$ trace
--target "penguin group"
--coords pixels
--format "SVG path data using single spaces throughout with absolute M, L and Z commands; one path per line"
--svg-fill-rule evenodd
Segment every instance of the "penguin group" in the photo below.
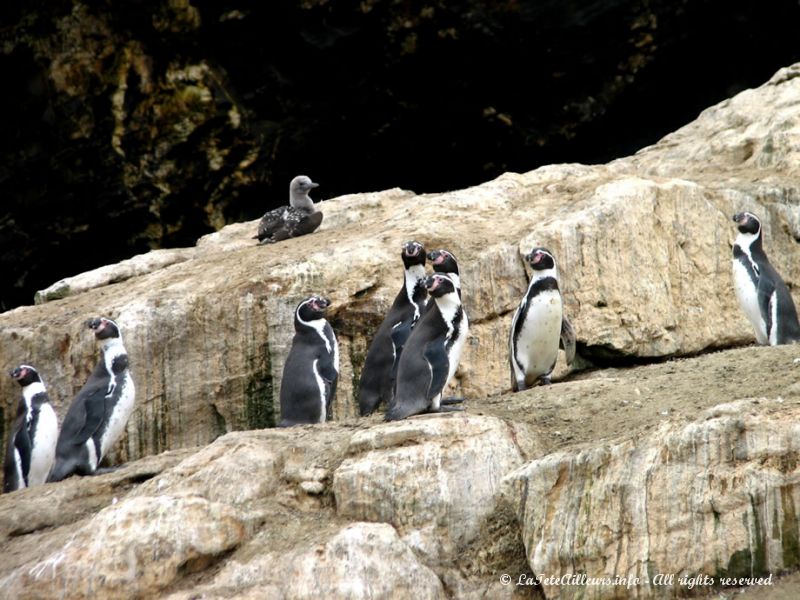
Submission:
M 459 399 L 442 399 L 443 391 L 457 369 L 469 328 L 467 316 L 462 306 L 458 265 L 454 256 L 446 250 L 437 250 L 426 254 L 424 246 L 415 240 L 402 244 L 403 282 L 395 300 L 372 340 L 359 380 L 359 408 L 362 416 L 371 415 L 381 403 L 386 406 L 385 419 L 391 421 L 422 413 L 462 410 L 454 405 Z M 282 426 L 323 422 L 329 417 L 339 372 L 338 345 L 331 326 L 323 317 L 330 303 L 317 295 L 303 300 L 295 310 L 295 335 L 284 368 L 280 397 Z M 433 262 L 434 274 L 426 275 L 425 266 L 427 258 Z
M 404 269 L 399 291 L 370 343 L 358 381 L 358 404 L 361 417 L 371 416 L 382 405 L 386 422 L 427 413 L 460 411 L 463 398 L 444 397 L 444 391 L 455 376 L 469 332 L 469 321 L 462 299 L 461 276 L 455 254 L 443 248 L 427 252 L 419 241 L 402 243 L 400 258 Z M 102 460 L 123 434 L 134 407 L 135 389 L 119 325 L 109 318 L 99 317 L 86 321 L 101 349 L 101 359 L 70 405 L 60 428 L 43 380 L 35 367 L 23 363 L 9 373 L 22 389 L 17 413 L 5 451 L 3 493 L 79 475 L 99 474 Z M 508 358 L 512 392 L 550 383 L 561 348 L 569 366 L 576 356 L 576 332 L 565 312 L 556 257 L 548 248 L 535 247 L 522 257 L 531 274 L 526 290 L 512 316 L 508 339 Z M 333 328 L 326 318 L 332 303 L 322 295 L 305 297 L 294 309 L 294 335 L 284 367 L 280 395 L 280 428 L 330 421 L 340 372 L 339 345 Z M 778 345 L 800 341 L 800 324 L 789 289 L 764 253 L 761 221 L 751 212 L 740 212 L 733 216 L 738 232 L 733 248 L 732 270 L 735 295 L 760 344 Z M 318 185 L 306 176 L 297 176 L 290 182 L 290 205 L 269 212 L 261 219 L 257 236 L 260 244 L 270 244 L 316 231 L 323 217 L 307 194 Z M 425 271 L 428 260 L 434 272 Z
M 43 381 L 37 369 L 27 364 L 20 365 L 11 371 L 10 376 L 21 386 L 22 394 L 18 404 L 17 416 L 10 433 L 5 455 L 3 492 L 9 492 L 53 481 L 59 481 L 73 475 L 92 475 L 102 471 L 99 466 L 105 456 L 122 435 L 134 407 L 135 390 L 129 367 L 128 355 L 117 323 L 105 317 L 96 317 L 85 322 L 100 346 L 102 355 L 96 367 L 69 406 L 60 429 Z
M 427 253 L 420 242 L 410 241 L 402 245 L 403 280 L 398 293 L 371 341 L 359 378 L 358 401 L 360 416 L 369 416 L 381 405 L 385 406 L 384 420 L 393 421 L 424 413 L 444 412 L 463 409 L 451 405 L 462 402 L 460 398 L 443 398 L 443 391 L 455 374 L 469 329 L 467 314 L 461 300 L 461 280 L 457 261 L 452 253 L 443 249 Z M 556 258 L 548 248 L 534 247 L 523 258 L 531 273 L 526 291 L 513 315 L 508 338 L 508 355 L 511 389 L 515 392 L 550 383 L 560 349 L 564 351 L 566 365 L 571 366 L 576 355 L 576 332 L 565 312 Z M 733 279 L 735 293 L 745 314 L 754 327 L 757 343 L 775 345 L 800 341 L 800 327 L 795 306 L 787 286 L 769 262 L 763 249 L 761 222 L 753 213 L 743 212 L 732 216 L 739 232 L 733 247 Z M 297 335 L 283 374 L 284 387 L 281 391 L 282 425 L 323 422 L 329 417 L 338 369 L 338 352 L 333 332 L 328 322 L 311 326 L 317 335 L 300 334 L 306 324 L 296 315 L 295 324 Z M 429 275 L 425 272 L 426 259 L 433 265 L 434 273 Z

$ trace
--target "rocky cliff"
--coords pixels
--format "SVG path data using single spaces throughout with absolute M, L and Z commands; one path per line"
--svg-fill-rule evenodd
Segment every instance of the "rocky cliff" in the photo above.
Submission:
M 0 186 L 4 209 L 0 217 L 0 311 L 30 302 L 34 291 L 54 280 L 155 248 L 184 246 L 227 223 L 246 220 L 285 201 L 287 182 L 301 170 L 323 183 L 323 198 L 396 186 L 427 191 L 468 187 L 503 173 L 567 160 L 604 162 L 652 142 L 692 118 L 702 108 L 763 81 L 779 67 L 800 60 L 793 36 L 800 9 L 795 0 L 773 0 L 768 11 L 752 3 L 717 0 L 677 4 L 669 0 L 596 0 L 585 6 L 555 0 L 499 3 L 491 0 L 369 0 L 361 1 L 293 0 L 277 2 L 179 0 L 92 2 L 84 0 L 4 0 L 0 10 Z
M 800 279 L 797 153 L 800 146 L 800 64 L 781 70 L 767 83 L 707 110 L 694 122 L 634 156 L 601 166 L 555 165 L 524 174 L 508 174 L 475 188 L 419 197 L 401 190 L 346 196 L 323 203 L 324 225 L 313 235 L 268 247 L 253 246 L 254 222 L 229 226 L 191 248 L 153 253 L 55 284 L 40 294 L 40 304 L 0 314 L 0 363 L 34 363 L 45 377 L 60 416 L 96 359 L 92 341 L 80 323 L 95 313 L 116 317 L 125 335 L 137 388 L 137 409 L 111 461 L 139 460 L 115 473 L 11 494 L 0 499 L 4 587 L 21 597 L 127 597 L 296 598 L 319 597 L 390 597 L 414 580 L 414 594 L 426 597 L 622 597 L 675 595 L 688 589 L 653 584 L 653 576 L 766 577 L 795 569 L 798 563 L 796 386 L 796 348 L 748 348 L 634 369 L 592 371 L 553 386 L 510 396 L 505 344 L 512 311 L 527 283 L 520 255 L 535 244 L 551 247 L 560 262 L 566 306 L 576 328 L 581 363 L 603 367 L 664 360 L 747 344 L 754 338 L 732 295 L 730 276 L 731 214 L 746 208 L 764 217 L 767 252 L 793 291 Z M 400 243 L 409 238 L 453 251 L 461 262 L 464 300 L 473 327 L 453 390 L 468 398 L 464 414 L 423 417 L 391 424 L 355 419 L 354 389 L 368 342 L 401 283 Z M 342 378 L 332 424 L 272 431 L 282 368 L 292 333 L 291 312 L 299 299 L 314 291 L 333 299 L 332 323 L 342 347 Z M 577 575 L 639 578 L 632 585 L 502 585 L 503 573 L 517 581 Z M 17 395 L 10 380 L 0 382 L 7 422 Z

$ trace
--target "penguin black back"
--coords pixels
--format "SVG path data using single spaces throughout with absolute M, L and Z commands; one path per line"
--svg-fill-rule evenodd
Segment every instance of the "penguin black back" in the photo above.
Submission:
M 312 296 L 303 300 L 296 308 L 294 321 L 295 333 L 290 351 L 284 367 L 280 393 L 281 419 L 279 426 L 284 427 L 295 425 L 326 422 L 330 415 L 332 402 L 335 398 L 338 379 L 339 363 L 339 353 L 337 340 L 330 325 L 324 318 L 330 303 L 326 298 Z
M 412 330 L 424 311 L 427 297 L 425 286 L 425 267 L 426 255 L 423 245 L 413 240 L 403 244 L 401 255 L 404 267 L 404 282 L 389 311 L 379 327 L 370 345 L 361 373 L 359 385 L 359 409 L 362 416 L 370 415 L 382 402 L 388 404 L 391 399 L 397 367 L 404 346 Z

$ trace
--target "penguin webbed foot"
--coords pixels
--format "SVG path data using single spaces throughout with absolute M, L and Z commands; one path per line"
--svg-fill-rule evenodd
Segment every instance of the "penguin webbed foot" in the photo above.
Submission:
M 540 385 L 551 385 L 551 377 L 549 374 L 540 377 L 539 380 Z
M 462 397 L 446 397 L 448 398 L 443 398 L 441 401 L 441 405 L 446 405 L 459 404 L 464 402 L 464 398 Z
M 446 405 L 445 406 L 444 402 L 437 408 L 430 408 L 426 413 L 432 414 L 452 412 L 458 412 L 465 411 L 465 408 L 460 406 Z M 459 400 L 463 403 L 463 398 Z
M 116 465 L 118 466 L 104 467 L 98 468 L 93 471 L 95 472 L 90 473 L 91 476 L 101 475 L 114 472 L 121 468 L 124 465 Z

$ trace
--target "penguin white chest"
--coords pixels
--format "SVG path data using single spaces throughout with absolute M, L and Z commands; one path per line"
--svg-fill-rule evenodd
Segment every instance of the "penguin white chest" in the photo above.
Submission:
M 752 280 L 747 268 L 739 259 L 735 258 L 732 262 L 732 274 L 735 293 L 738 301 L 743 311 L 754 329 L 758 343 L 763 345 L 768 343 L 768 340 L 765 321 L 762 315 L 758 300 L 757 286 Z
M 120 438 L 133 411 L 135 395 L 135 391 L 134 384 L 129 371 L 125 371 L 124 376 L 119 384 L 112 391 L 113 396 L 116 396 L 116 401 L 113 405 L 112 411 L 105 430 L 102 435 L 101 442 L 101 455 L 97 460 L 98 464 L 116 442 Z
M 555 290 L 548 290 L 537 295 L 529 300 L 520 329 L 516 344 L 515 358 L 526 375 L 534 378 L 549 373 L 557 357 L 563 311 L 562 300 L 559 292 Z
M 55 412 L 49 403 L 44 403 L 40 409 L 32 450 L 30 468 L 28 476 L 28 481 L 31 486 L 45 483 L 55 460 L 55 452 L 58 435 L 58 426 Z

